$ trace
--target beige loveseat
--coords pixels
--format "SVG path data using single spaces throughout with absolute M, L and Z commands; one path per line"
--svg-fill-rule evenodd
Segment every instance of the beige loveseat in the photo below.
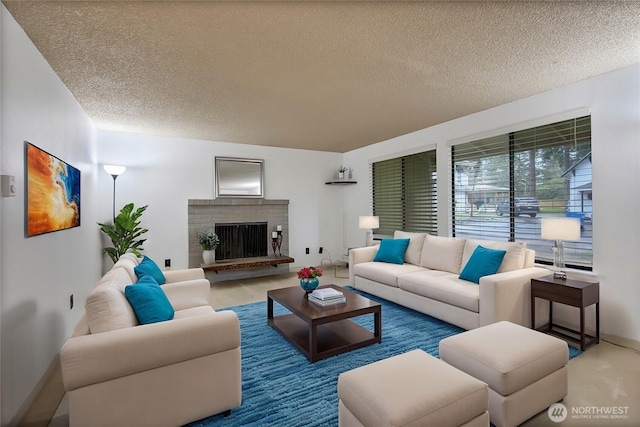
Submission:
M 549 274 L 549 270 L 534 266 L 535 251 L 526 248 L 524 242 L 504 242 L 455 238 L 429 235 L 425 233 L 411 233 L 395 231 L 394 239 L 409 238 L 410 242 L 404 256 L 404 264 L 373 262 L 379 246 L 373 246 L 351 249 L 349 253 L 349 270 L 350 282 L 355 288 L 429 315 L 468 330 L 503 320 L 530 327 L 530 279 Z M 497 273 L 481 277 L 478 284 L 458 278 L 479 243 L 485 248 L 507 250 Z M 543 322 L 545 318 L 544 308 L 541 304 L 536 310 L 536 318 Z
M 73 335 L 64 345 L 60 353 L 63 382 L 69 401 L 69 426 L 178 426 L 235 408 L 241 404 L 240 328 L 236 314 L 230 311 L 215 312 L 209 304 L 210 285 L 201 268 L 163 272 L 167 282 L 161 287 L 175 311 L 174 320 L 140 325 L 123 291 L 126 286 L 137 281 L 134 268 L 140 260 L 133 255 L 125 254 L 101 279 L 87 298 L 86 313 Z

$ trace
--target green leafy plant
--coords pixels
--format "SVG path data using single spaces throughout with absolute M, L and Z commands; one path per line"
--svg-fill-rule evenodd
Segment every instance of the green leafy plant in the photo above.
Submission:
M 139 238 L 149 230 L 140 227 L 140 218 L 145 210 L 147 209 L 148 205 L 135 209 L 133 203 L 129 203 L 122 208 L 114 220 L 114 224 L 108 224 L 98 223 L 100 230 L 106 234 L 111 240 L 113 247 L 104 247 L 103 249 L 108 255 L 114 263 L 118 260 L 120 256 L 128 252 L 132 252 L 137 256 L 141 256 L 142 244 L 147 240 Z
M 197 233 L 197 237 L 198 243 L 202 246 L 204 250 L 215 250 L 220 242 L 219 238 L 216 233 L 210 230 Z

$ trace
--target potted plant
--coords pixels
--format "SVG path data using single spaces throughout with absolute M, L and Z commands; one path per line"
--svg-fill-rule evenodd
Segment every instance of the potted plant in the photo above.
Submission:
M 135 209 L 133 203 L 129 203 L 122 208 L 119 213 L 114 219 L 114 224 L 108 224 L 98 223 L 100 230 L 108 236 L 111 240 L 113 247 L 104 247 L 103 250 L 111 259 L 115 264 L 120 256 L 128 252 L 133 252 L 137 257 L 141 256 L 142 244 L 147 240 L 139 238 L 149 230 L 140 227 L 140 218 L 148 205 Z
M 215 250 L 220 242 L 219 238 L 216 233 L 210 230 L 205 231 L 197 233 L 197 237 L 198 243 L 202 246 L 203 250 L 202 257 L 203 255 L 203 261 L 205 265 L 209 265 L 215 263 Z

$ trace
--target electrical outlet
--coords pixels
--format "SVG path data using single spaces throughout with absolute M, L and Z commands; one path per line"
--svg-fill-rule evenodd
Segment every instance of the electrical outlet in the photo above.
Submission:
M 69 301 L 70 303 L 70 310 L 73 309 L 74 303 L 74 295 L 72 294 L 71 293 Z
M 319 247 L 319 254 L 322 254 L 323 252 L 323 247 Z
M 307 253 L 305 254 L 310 254 L 310 249 L 307 247 L 305 251 Z
M 165 259 L 165 268 L 170 268 L 171 266 L 171 259 Z

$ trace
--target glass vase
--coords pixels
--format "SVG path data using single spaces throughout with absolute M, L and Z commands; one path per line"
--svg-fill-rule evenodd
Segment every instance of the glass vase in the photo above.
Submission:
M 300 286 L 304 289 L 306 293 L 310 293 L 314 290 L 319 286 L 319 278 L 315 277 L 317 278 L 306 278 L 300 279 Z

